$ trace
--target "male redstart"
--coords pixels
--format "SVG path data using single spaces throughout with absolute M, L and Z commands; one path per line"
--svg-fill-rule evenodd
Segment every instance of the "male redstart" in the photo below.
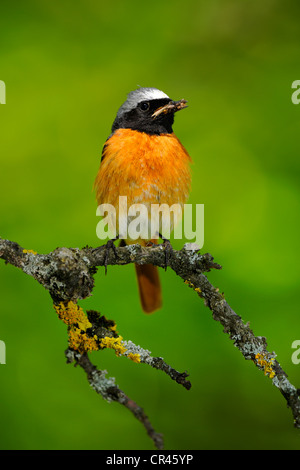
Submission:
M 119 208 L 119 196 L 127 196 L 128 207 L 134 204 L 145 204 L 148 208 L 153 204 L 166 204 L 170 207 L 177 203 L 182 209 L 188 197 L 190 186 L 190 157 L 185 149 L 173 132 L 172 128 L 175 112 L 186 107 L 186 100 L 173 101 L 163 92 L 155 88 L 140 88 L 129 93 L 126 101 L 119 109 L 112 126 L 112 132 L 104 144 L 100 168 L 95 181 L 96 197 L 98 204 L 110 204 L 115 207 L 117 220 Z M 161 289 L 157 267 L 149 264 L 143 265 L 135 264 L 141 302 L 144 313 L 150 313 L 160 308 L 162 304 Z M 125 239 L 126 244 L 139 243 L 145 247 L 147 240 L 141 239 L 135 240 Z M 151 211 L 149 211 L 149 224 L 151 224 Z M 166 242 L 167 240 L 159 233 L 160 237 Z

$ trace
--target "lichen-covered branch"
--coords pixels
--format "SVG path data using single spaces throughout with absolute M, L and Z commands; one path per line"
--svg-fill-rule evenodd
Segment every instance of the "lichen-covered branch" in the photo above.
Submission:
M 91 351 L 95 351 L 107 348 L 114 350 L 117 356 L 127 357 L 136 363 L 144 363 L 152 366 L 152 367 L 163 371 L 178 383 L 182 385 L 188 390 L 191 388 L 191 383 L 186 379 L 188 376 L 187 372 L 181 373 L 177 371 L 169 365 L 160 357 L 155 357 L 151 356 L 151 352 L 135 344 L 131 341 L 125 341 L 121 335 L 116 331 L 117 326 L 113 320 L 108 320 L 105 316 L 101 316 L 100 312 L 94 310 L 90 310 L 85 313 L 82 308 L 72 301 L 66 302 L 61 302 L 54 307 L 59 317 L 68 327 L 69 348 L 82 354 Z
M 97 267 L 106 265 L 120 265 L 132 263 L 143 264 L 153 264 L 165 268 L 165 255 L 164 246 L 143 247 L 136 245 L 121 247 L 109 251 L 108 256 L 105 247 L 76 249 L 58 248 L 51 253 L 44 255 L 36 254 L 30 250 L 23 250 L 17 243 L 0 239 L 0 258 L 22 270 L 33 277 L 48 290 L 56 306 L 70 301 L 74 303 L 91 295 L 94 285 L 94 275 Z M 212 269 L 221 269 L 210 254 L 202 254 L 186 246 L 178 251 L 172 250 L 169 256 L 169 266 L 189 287 L 193 289 L 211 311 L 214 320 L 220 322 L 224 329 L 246 360 L 251 360 L 259 370 L 263 372 L 281 392 L 292 412 L 295 426 L 300 429 L 300 402 L 298 391 L 289 381 L 286 374 L 276 359 L 276 353 L 268 351 L 266 338 L 259 336 L 255 336 L 248 323 L 245 324 L 240 316 L 236 314 L 226 301 L 223 294 L 209 282 L 205 274 Z M 161 358 L 150 358 L 142 352 L 139 356 L 145 358 L 139 362 L 145 362 L 156 368 L 163 370 L 173 379 L 189 388 L 186 373 L 179 373 L 166 364 Z M 127 351 L 127 355 L 132 354 L 136 358 L 137 346 L 133 347 L 130 341 L 119 343 Z M 110 342 L 104 338 L 100 339 L 102 345 L 108 347 Z M 88 327 L 83 333 L 90 339 Z M 100 345 L 98 335 L 94 334 L 96 343 Z M 85 345 L 80 355 L 86 354 Z M 70 330 L 74 329 L 74 323 L 69 329 L 70 340 Z

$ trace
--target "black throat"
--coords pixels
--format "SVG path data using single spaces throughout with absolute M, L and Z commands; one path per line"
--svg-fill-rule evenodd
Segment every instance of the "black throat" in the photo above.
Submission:
M 117 115 L 112 127 L 112 133 L 121 128 L 130 129 L 146 133 L 152 135 L 168 134 L 173 132 L 172 126 L 174 122 L 174 113 L 162 114 L 155 119 L 152 118 L 152 114 L 159 108 L 167 104 L 172 100 L 169 99 L 158 99 L 149 101 L 149 108 L 147 111 L 143 111 L 140 107 L 141 103 L 135 108 L 128 112 L 122 113 L 121 115 Z

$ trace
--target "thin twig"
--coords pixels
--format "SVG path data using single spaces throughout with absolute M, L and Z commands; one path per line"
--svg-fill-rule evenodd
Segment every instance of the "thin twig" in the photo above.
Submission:
M 125 394 L 115 383 L 115 378 L 106 378 L 107 371 L 99 371 L 96 366 L 92 364 L 87 354 L 86 353 L 82 354 L 76 352 L 69 349 L 65 351 L 65 353 L 68 363 L 75 361 L 75 365 L 79 365 L 85 372 L 88 380 L 92 388 L 108 402 L 115 401 L 126 407 L 142 424 L 145 428 L 150 438 L 152 439 L 155 446 L 159 450 L 163 449 L 163 436 L 155 431 L 149 419 L 142 408 Z

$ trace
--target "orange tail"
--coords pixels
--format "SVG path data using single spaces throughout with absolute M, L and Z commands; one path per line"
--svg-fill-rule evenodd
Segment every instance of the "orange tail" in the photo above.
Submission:
M 159 276 L 158 269 L 157 267 L 150 264 L 140 265 L 135 264 L 136 271 L 139 289 L 140 298 L 142 307 L 145 313 L 149 314 L 162 307 L 162 303 L 161 288 Z

